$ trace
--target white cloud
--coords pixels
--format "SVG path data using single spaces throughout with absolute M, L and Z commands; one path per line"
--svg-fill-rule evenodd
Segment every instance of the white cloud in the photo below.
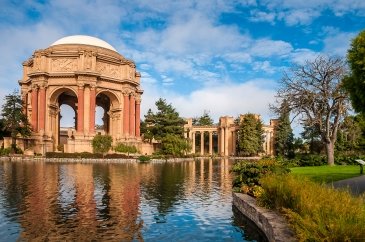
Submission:
M 263 39 L 259 40 L 253 41 L 253 44 L 251 48 L 250 53 L 255 56 L 261 57 L 282 56 L 289 54 L 293 49 L 292 45 L 289 43 L 284 41 L 278 40 Z
M 345 57 L 348 49 L 350 48 L 351 40 L 351 39 L 355 37 L 356 33 L 339 32 L 328 35 L 323 41 L 324 43 L 324 52 L 328 53 L 332 55 L 336 55 L 340 56 Z
M 261 72 L 262 71 L 270 74 L 275 73 L 276 69 L 273 67 L 271 65 L 269 61 L 256 61 L 258 62 L 254 62 L 252 68 L 253 66 L 253 70 L 257 72 Z
M 184 95 L 178 93 L 165 90 L 160 90 L 150 85 L 146 90 L 143 96 L 142 109 L 143 114 L 147 113 L 148 108 L 154 108 L 154 102 L 160 97 L 164 98 L 174 106 L 181 116 L 186 117 L 191 117 L 200 116 L 204 110 L 209 110 L 211 115 L 217 122 L 220 116 L 228 115 L 236 117 L 240 114 L 246 113 L 248 112 L 261 114 L 267 123 L 270 116 L 270 112 L 268 108 L 268 103 L 273 103 L 275 91 L 271 88 L 275 85 L 273 80 L 256 79 L 256 80 L 238 84 L 232 83 L 228 84 L 226 83 L 214 86 L 207 86 L 201 89 L 191 92 L 190 94 Z
M 299 65 L 305 64 L 306 61 L 313 61 L 320 53 L 313 51 L 309 49 L 297 49 L 290 54 L 290 59 L 296 64 L 301 64 Z
M 276 18 L 276 14 L 273 12 L 266 12 L 257 10 L 253 10 L 249 13 L 251 14 L 250 21 L 255 22 L 268 22 L 274 24 L 275 18 Z

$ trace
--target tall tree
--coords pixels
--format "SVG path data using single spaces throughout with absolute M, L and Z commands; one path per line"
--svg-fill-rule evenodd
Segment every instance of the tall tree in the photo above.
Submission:
M 280 108 L 280 114 L 277 127 L 276 126 L 276 131 L 274 139 L 276 155 L 280 156 L 293 157 L 294 153 L 294 145 L 293 147 L 294 138 L 293 131 L 291 127 L 290 118 L 289 116 L 290 112 L 288 104 L 286 100 L 284 100 Z
M 153 113 L 150 109 L 145 116 L 145 120 L 143 126 L 143 132 L 144 138 L 150 140 L 154 139 L 161 142 L 162 146 L 162 151 L 166 154 L 177 155 L 181 155 L 181 153 L 186 153 L 189 149 L 188 140 L 184 138 L 183 134 L 184 130 L 183 125 L 186 123 L 184 119 L 180 117 L 178 112 L 173 108 L 171 104 L 167 104 L 165 99 L 160 98 L 155 104 L 157 108 L 157 112 Z M 187 145 L 183 145 L 184 142 Z
M 204 109 L 203 115 L 199 117 L 193 118 L 193 125 L 202 126 L 208 126 L 213 125 L 213 120 L 209 114 L 209 111 L 205 110 Z
M 353 39 L 350 49 L 348 50 L 348 54 L 347 58 L 350 65 L 351 72 L 349 76 L 344 79 L 344 87 L 348 90 L 352 103 L 353 108 L 354 107 L 355 111 L 361 112 L 365 115 L 365 30 L 360 32 L 357 37 Z
M 297 116 L 299 116 L 304 123 L 309 126 L 317 126 L 323 142 L 326 148 L 327 156 L 327 161 L 329 165 L 334 165 L 334 146 L 336 141 L 338 128 L 341 121 L 347 114 L 349 107 L 349 100 L 346 93 L 343 88 L 342 82 L 346 72 L 345 64 L 341 59 L 323 56 L 319 56 L 313 61 L 308 61 L 303 65 L 295 66 L 288 72 L 286 72 L 281 80 L 281 85 L 276 96 L 280 104 L 283 100 L 287 100 L 290 110 Z
M 360 146 L 363 141 L 363 135 L 360 122 L 362 121 L 361 119 L 361 115 L 356 115 L 358 116 L 349 116 L 344 119 L 344 121 L 340 124 L 340 128 L 337 136 L 336 149 L 336 150 L 341 151 L 352 151 L 359 150 Z
M 244 115 L 239 127 L 237 135 L 237 154 L 245 156 L 252 156 L 257 154 L 263 151 L 263 135 L 262 122 L 258 117 L 253 114 L 248 114 Z
M 27 117 L 23 112 L 24 107 L 20 95 L 15 90 L 13 93 L 5 96 L 5 102 L 2 107 L 2 113 L 4 129 L 10 133 L 12 140 L 12 153 L 15 153 L 16 145 L 16 139 L 18 134 L 24 137 L 28 137 L 31 133 L 31 129 Z

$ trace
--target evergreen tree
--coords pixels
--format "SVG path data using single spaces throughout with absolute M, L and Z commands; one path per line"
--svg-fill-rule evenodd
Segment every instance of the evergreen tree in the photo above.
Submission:
M 193 118 L 192 123 L 193 125 L 200 126 L 209 126 L 213 125 L 214 121 L 213 120 L 209 114 L 209 111 L 205 110 L 204 109 L 203 115 L 199 117 Z M 204 145 L 205 147 L 209 146 L 209 134 L 208 132 L 204 132 Z M 201 133 L 199 133 L 197 137 L 195 142 L 196 146 L 200 147 L 201 137 Z
M 188 140 L 184 138 L 183 134 L 184 130 L 183 125 L 186 123 L 184 119 L 180 117 L 178 112 L 173 108 L 171 104 L 167 104 L 165 99 L 160 98 L 155 104 L 158 110 L 155 114 L 150 109 L 145 116 L 145 120 L 142 126 L 142 128 L 144 139 L 152 140 L 154 137 L 154 139 L 161 142 L 162 147 L 161 151 L 166 154 L 177 155 L 181 155 L 189 150 Z
M 257 155 L 258 153 L 263 151 L 263 133 L 262 124 L 261 120 L 257 118 L 254 114 L 245 114 L 240 124 L 238 133 L 237 138 L 237 154 L 245 156 L 250 156 Z
M 31 129 L 27 117 L 23 112 L 23 105 L 22 100 L 19 94 L 15 91 L 11 94 L 5 96 L 5 102 L 2 107 L 2 113 L 4 130 L 10 133 L 12 140 L 12 153 L 15 153 L 16 145 L 16 139 L 18 134 L 24 137 L 28 137 L 31 133 Z
M 290 111 L 289 109 L 286 101 L 284 101 L 280 110 L 281 111 L 280 115 L 276 129 L 275 138 L 274 136 L 275 151 L 277 156 L 285 156 L 291 158 L 294 156 L 294 145 L 293 147 L 294 137 L 293 132 L 291 126 L 289 117 Z

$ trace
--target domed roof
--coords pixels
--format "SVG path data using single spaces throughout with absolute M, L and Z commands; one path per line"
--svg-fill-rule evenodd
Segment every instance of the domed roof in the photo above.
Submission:
M 79 44 L 96 46 L 105 48 L 117 52 L 115 48 L 105 41 L 95 37 L 83 35 L 72 35 L 74 36 L 70 36 L 64 37 L 51 44 L 51 46 L 66 44 Z

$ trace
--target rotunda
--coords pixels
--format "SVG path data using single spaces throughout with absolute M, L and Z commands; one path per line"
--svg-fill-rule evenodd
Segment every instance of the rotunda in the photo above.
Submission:
M 63 37 L 56 41 L 47 48 L 35 51 L 32 57 L 23 63 L 23 76 L 19 83 L 21 87 L 21 95 L 25 105 L 25 110 L 32 127 L 32 140 L 35 152 L 44 154 L 45 152 L 61 150 L 68 152 L 92 152 L 91 141 L 97 133 L 103 133 L 111 135 L 114 142 L 126 142 L 136 144 L 141 143 L 140 134 L 140 107 L 142 91 L 140 85 L 140 73 L 136 71 L 135 63 L 127 59 L 117 52 L 115 48 L 108 43 L 98 38 L 81 35 Z M 63 103 L 69 105 L 75 112 L 75 126 L 66 130 L 60 130 L 60 107 Z M 95 110 L 98 105 L 104 110 L 102 130 L 96 130 L 95 125 Z

